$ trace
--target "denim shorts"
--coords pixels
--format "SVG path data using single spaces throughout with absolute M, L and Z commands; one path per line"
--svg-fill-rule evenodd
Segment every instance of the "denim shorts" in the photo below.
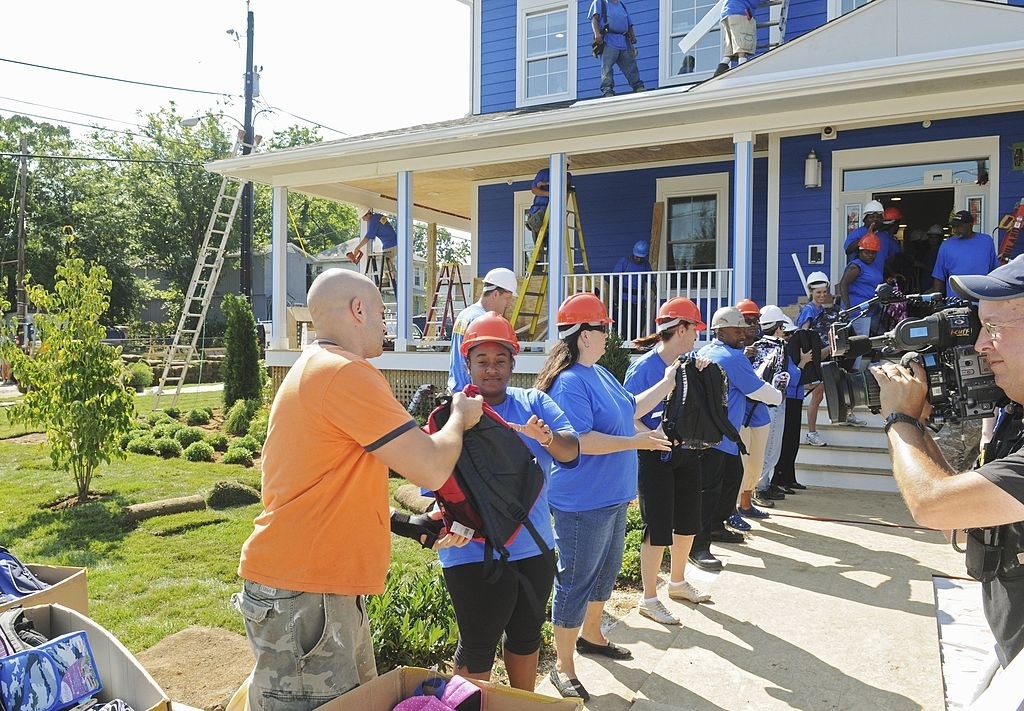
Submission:
M 256 661 L 248 696 L 251 711 L 311 711 L 357 686 L 373 679 L 376 671 L 371 635 L 363 597 L 299 592 L 276 588 L 246 580 L 242 592 L 232 596 L 232 604 L 243 614 L 245 627 Z
M 589 602 L 603 602 L 609 600 L 622 563 L 628 502 L 588 511 L 565 512 L 552 508 L 559 574 L 556 580 L 552 609 L 552 621 L 555 626 L 566 628 L 577 628 L 582 625 Z

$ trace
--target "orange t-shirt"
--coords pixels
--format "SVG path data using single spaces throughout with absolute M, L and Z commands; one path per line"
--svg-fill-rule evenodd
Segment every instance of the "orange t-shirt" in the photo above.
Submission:
M 318 343 L 306 349 L 283 381 L 272 406 L 262 468 L 262 498 L 265 511 L 256 518 L 254 531 L 243 545 L 238 574 L 244 578 L 270 586 L 298 591 L 350 595 L 382 593 L 390 557 L 390 536 L 387 468 L 372 452 L 417 425 L 395 399 L 387 381 L 373 365 L 336 346 Z

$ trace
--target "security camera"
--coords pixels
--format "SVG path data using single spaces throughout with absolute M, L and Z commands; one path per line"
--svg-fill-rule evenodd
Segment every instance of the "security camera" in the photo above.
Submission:
M 822 140 L 834 140 L 837 136 L 837 130 L 832 126 L 824 126 L 821 130 L 820 136 Z

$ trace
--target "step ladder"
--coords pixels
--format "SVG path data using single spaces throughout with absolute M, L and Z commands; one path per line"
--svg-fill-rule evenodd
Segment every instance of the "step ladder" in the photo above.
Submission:
M 547 258 L 547 244 L 550 202 L 540 228 L 534 239 L 534 244 L 523 284 L 516 299 L 510 320 L 520 341 L 535 341 L 541 324 L 546 326 L 547 302 L 546 294 L 548 288 L 549 274 Z M 589 274 L 589 265 L 575 189 L 569 189 L 567 196 L 564 243 L 564 264 L 568 275 Z
M 162 373 L 156 389 L 156 404 L 159 405 L 160 399 L 173 387 L 172 405 L 177 402 L 189 367 L 196 353 L 198 343 L 223 264 L 223 258 L 227 242 L 239 204 L 244 183 L 225 176 L 222 182 L 198 255 L 197 262 L 183 303 L 181 315 L 171 344 L 164 353 Z M 233 150 L 233 155 L 238 157 L 246 146 L 243 132 L 239 132 Z
M 385 316 L 384 320 L 390 334 L 397 333 L 397 289 L 398 285 L 395 266 L 392 258 L 388 251 L 382 252 L 371 252 L 366 257 L 364 268 L 364 274 L 373 281 L 380 291 L 385 309 Z
M 468 306 L 465 284 L 461 276 L 459 263 L 448 263 L 443 265 L 439 273 L 430 305 L 427 311 L 423 335 L 425 340 L 448 340 L 451 335 L 448 331 L 449 325 L 453 325 L 457 314 Z

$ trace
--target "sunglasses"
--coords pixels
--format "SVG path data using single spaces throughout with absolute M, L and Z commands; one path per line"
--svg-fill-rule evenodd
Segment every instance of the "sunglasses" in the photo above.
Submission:
M 604 324 L 596 324 L 583 323 L 580 328 L 582 332 L 583 330 L 590 331 L 596 331 L 605 334 L 607 334 L 609 330 L 608 325 Z

